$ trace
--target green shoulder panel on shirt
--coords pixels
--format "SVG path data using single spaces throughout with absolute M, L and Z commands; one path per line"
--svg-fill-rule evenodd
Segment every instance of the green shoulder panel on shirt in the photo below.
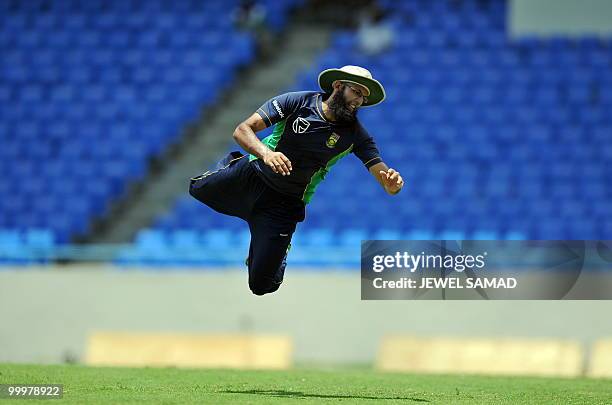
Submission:
M 317 187 L 325 177 L 333 165 L 334 165 L 342 158 L 350 153 L 353 148 L 353 144 L 349 148 L 329 160 L 325 167 L 320 169 L 313 174 L 309 183 L 306 187 L 302 198 L 304 203 L 308 204 L 311 200 Z
M 274 151 L 279 142 L 282 135 L 284 131 L 286 121 L 285 120 L 278 122 L 275 126 L 272 134 L 262 139 L 262 143 L 263 143 L 270 149 Z M 254 155 L 250 154 L 249 161 L 252 161 L 258 159 L 258 157 Z

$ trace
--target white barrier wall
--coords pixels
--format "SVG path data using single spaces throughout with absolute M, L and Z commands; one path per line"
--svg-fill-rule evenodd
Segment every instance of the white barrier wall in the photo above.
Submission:
M 82 267 L 0 270 L 0 362 L 62 362 L 67 356 L 82 360 L 88 334 L 96 330 L 116 331 L 197 333 L 204 332 L 253 332 L 289 335 L 294 338 L 295 362 L 340 363 L 374 362 L 381 337 L 387 334 L 407 333 L 419 336 L 546 337 L 575 339 L 588 344 L 599 337 L 612 337 L 612 301 L 360 301 L 360 273 L 343 271 L 331 272 L 303 272 L 289 267 L 285 283 L 277 293 L 260 297 L 251 294 L 247 286 L 246 271 L 199 271 L 137 270 L 123 271 L 112 268 Z
M 589 34 L 612 35 L 612 1 L 608 0 L 510 0 L 509 5 L 508 16 L 509 20 L 508 29 L 511 36 L 532 35 L 536 34 L 543 35 L 580 35 Z

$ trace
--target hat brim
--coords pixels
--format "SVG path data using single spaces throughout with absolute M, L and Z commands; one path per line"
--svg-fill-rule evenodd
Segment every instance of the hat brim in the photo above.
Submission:
M 362 107 L 372 106 L 378 104 L 384 100 L 386 96 L 385 91 L 381 83 L 374 79 L 370 79 L 365 77 L 348 73 L 339 69 L 329 69 L 322 71 L 319 75 L 318 80 L 320 88 L 327 93 L 331 93 L 333 89 L 332 83 L 337 80 L 343 81 L 350 81 L 355 82 L 368 88 L 370 92 L 370 96 L 367 96 L 368 101 L 363 103 Z

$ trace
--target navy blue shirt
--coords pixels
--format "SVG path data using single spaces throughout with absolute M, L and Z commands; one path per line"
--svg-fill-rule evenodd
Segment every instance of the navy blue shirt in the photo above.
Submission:
M 251 155 L 250 160 L 260 176 L 270 187 L 282 193 L 298 197 L 308 204 L 316 188 L 333 165 L 341 158 L 352 152 L 360 159 L 367 168 L 382 161 L 375 142 L 358 120 L 351 124 L 341 125 L 328 120 L 323 116 L 322 101 L 323 93 L 311 91 L 282 94 L 269 100 L 256 111 L 263 119 L 267 126 L 275 125 L 273 133 L 261 141 L 271 149 L 282 153 L 291 161 L 292 167 L 291 175 L 285 176 L 276 173 L 255 156 Z

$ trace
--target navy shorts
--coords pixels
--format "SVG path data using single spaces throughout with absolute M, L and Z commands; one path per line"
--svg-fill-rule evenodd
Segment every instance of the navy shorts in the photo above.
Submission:
M 249 287 L 254 294 L 261 295 L 276 291 L 283 281 L 286 253 L 297 224 L 305 219 L 305 205 L 301 199 L 281 193 L 271 188 L 258 176 L 257 171 L 249 161 L 249 157 L 238 152 L 231 152 L 217 164 L 216 168 L 191 179 L 189 191 L 193 197 L 220 213 L 241 218 L 248 223 L 251 235 L 248 260 L 249 280 Z

